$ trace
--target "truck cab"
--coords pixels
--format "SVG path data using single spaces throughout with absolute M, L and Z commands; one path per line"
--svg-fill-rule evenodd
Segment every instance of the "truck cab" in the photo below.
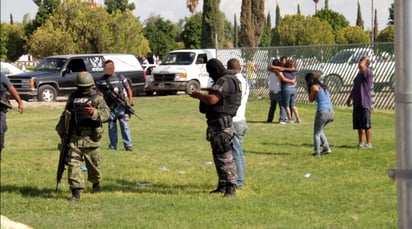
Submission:
M 104 62 L 110 59 L 115 63 L 116 73 L 124 75 L 128 80 L 135 95 L 144 90 L 145 78 L 143 69 L 136 57 L 130 54 L 72 54 L 68 55 L 62 55 L 50 56 L 43 59 L 33 71 L 9 76 L 11 82 L 24 100 L 29 100 L 34 99 L 38 101 L 50 102 L 56 100 L 57 96 L 66 96 L 71 94 L 77 89 L 75 80 L 79 72 L 84 71 L 88 71 L 93 77 L 96 80 L 104 75 Z
M 206 62 L 212 58 L 216 58 L 216 49 L 186 49 L 182 50 L 177 50 L 169 52 L 163 59 L 161 64 L 152 70 L 152 76 L 151 89 L 155 91 L 159 94 L 175 94 L 179 91 L 184 91 L 189 94 L 192 90 L 196 90 L 204 88 L 208 88 L 211 84 L 211 80 L 206 69 Z

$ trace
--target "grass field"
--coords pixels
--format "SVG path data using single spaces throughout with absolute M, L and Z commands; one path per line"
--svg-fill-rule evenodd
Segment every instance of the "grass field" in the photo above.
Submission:
M 1 163 L 1 214 L 36 228 L 397 228 L 397 198 L 396 183 L 387 177 L 387 171 L 396 165 L 394 112 L 376 111 L 372 113 L 373 127 L 373 149 L 356 149 L 357 135 L 351 127 L 351 108 L 335 108 L 335 121 L 325 128 L 333 153 L 320 158 L 312 157 L 313 147 L 312 134 L 315 104 L 298 104 L 303 124 L 282 125 L 265 123 L 269 102 L 268 98 L 259 99 L 255 97 L 250 97 L 247 109 L 249 131 L 246 136 L 244 144 L 246 163 L 246 182 L 244 190 L 238 190 L 235 198 L 223 198 L 219 195 L 208 193 L 218 184 L 209 144 L 205 139 L 205 117 L 198 112 L 198 102 L 185 95 L 160 97 L 136 97 L 136 110 L 143 121 L 132 117 L 131 124 L 135 152 L 109 151 L 107 132 L 102 142 L 102 183 L 103 193 L 91 194 L 91 183 L 82 194 L 80 202 L 72 203 L 65 199 L 70 196 L 66 172 L 59 190 L 55 192 L 55 175 L 58 158 L 57 144 L 59 139 L 54 129 L 63 107 L 27 108 L 23 116 L 11 110 L 8 114 L 9 129 L 6 135 L 6 145 Z M 307 179 L 304 174 L 311 174 Z

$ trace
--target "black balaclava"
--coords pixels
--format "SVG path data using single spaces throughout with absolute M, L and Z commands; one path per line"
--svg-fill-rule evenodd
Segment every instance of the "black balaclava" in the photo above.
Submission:
M 226 69 L 219 59 L 213 58 L 209 60 L 206 65 L 207 72 L 208 72 L 210 77 L 216 82 L 219 78 L 225 74 L 226 74 Z

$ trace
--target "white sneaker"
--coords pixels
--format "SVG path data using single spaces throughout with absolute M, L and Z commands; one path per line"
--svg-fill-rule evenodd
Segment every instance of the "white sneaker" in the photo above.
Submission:
M 302 123 L 302 120 L 300 119 L 298 119 L 297 118 L 296 123 L 300 123 L 298 124 Z
M 288 120 L 287 123 L 292 124 L 295 122 L 292 120 Z

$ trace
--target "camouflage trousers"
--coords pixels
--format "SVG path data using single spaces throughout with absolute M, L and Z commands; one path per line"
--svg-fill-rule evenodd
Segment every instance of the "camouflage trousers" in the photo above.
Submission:
M 233 157 L 232 150 L 233 128 L 226 128 L 222 130 L 219 130 L 211 126 L 208 126 L 207 133 L 207 140 L 210 141 L 211 146 L 213 155 L 214 162 L 219 180 L 219 184 L 223 185 L 230 184 L 235 184 L 236 186 L 237 180 L 237 176 L 236 165 Z
M 68 154 L 67 162 L 68 166 L 68 181 L 71 189 L 85 189 L 85 184 L 82 169 L 81 171 L 82 162 L 84 161 L 87 168 L 88 176 L 88 180 L 93 184 L 100 182 L 101 178 L 100 166 L 101 160 L 100 150 L 98 147 L 90 148 L 78 148 L 75 144 L 71 143 L 70 148 Z

